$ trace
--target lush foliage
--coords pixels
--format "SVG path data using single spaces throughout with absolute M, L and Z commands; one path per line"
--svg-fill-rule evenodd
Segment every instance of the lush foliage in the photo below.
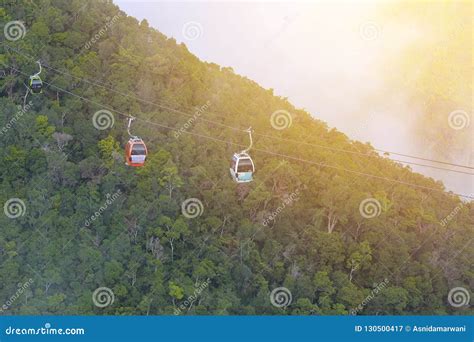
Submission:
M 209 282 L 182 314 L 345 314 L 365 302 L 359 314 L 468 314 L 470 309 L 454 308 L 447 303 L 448 291 L 455 286 L 468 286 L 473 278 L 473 246 L 469 244 L 474 220 L 474 206 L 443 190 L 442 184 L 378 155 L 369 144 L 360 143 L 329 127 L 254 82 L 215 64 L 201 62 L 182 45 L 150 28 L 146 21 L 138 22 L 107 1 L 63 0 L 5 0 L 0 11 L 1 23 L 22 20 L 28 30 L 23 38 L 1 47 L 0 126 L 12 123 L 0 138 L 0 198 L 2 204 L 12 197 L 25 201 L 25 215 L 13 219 L 0 214 L 0 302 L 5 302 L 17 292 L 18 284 L 34 280 L 3 314 L 172 314 L 205 280 Z M 110 108 L 175 129 L 168 129 L 137 120 L 132 130 L 147 141 L 150 154 L 144 169 L 125 167 L 122 152 L 127 139 L 126 118 L 115 112 L 115 124 L 108 130 L 97 130 L 91 122 L 95 111 Z M 253 155 L 257 169 L 254 183 L 239 186 L 230 179 L 228 167 L 231 154 L 247 143 L 247 134 L 208 121 L 234 127 L 253 127 L 256 133 L 313 144 L 319 147 L 256 135 Z M 42 95 L 27 96 L 32 108 L 19 114 L 18 105 L 23 105 L 27 76 L 37 71 L 38 58 L 46 65 L 41 76 L 47 83 Z M 277 287 L 287 287 L 294 297 L 290 306 L 281 309 L 270 304 L 270 292 Z M 105 308 L 96 307 L 91 299 L 94 289 L 107 286 L 114 292 L 115 302 Z M 270 124 L 270 115 L 277 110 L 286 110 L 294 117 L 291 127 L 276 131 Z M 203 213 L 194 219 L 183 215 L 181 205 L 186 198 L 198 198 L 203 204 Z M 380 215 L 365 219 L 358 210 L 361 201 L 374 197 L 381 205 Z M 209 106 L 195 120 L 167 108 L 179 109 L 192 114 L 208 102 Z M 385 278 L 387 285 L 369 301 L 363 302 Z M 423 189 L 388 181 L 384 177 L 436 190 Z M 313 163 L 284 158 L 264 151 L 293 156 Z M 343 169 L 376 175 L 382 178 L 369 178 Z M 340 152 L 341 149 L 364 153 L 371 157 Z M 87 101 L 66 93 L 56 87 L 84 97 Z M 175 133 L 186 124 L 185 134 Z M 104 29 L 115 15 L 119 18 Z M 210 136 L 224 141 L 211 140 L 201 136 Z M 443 221 L 457 207 L 456 214 Z

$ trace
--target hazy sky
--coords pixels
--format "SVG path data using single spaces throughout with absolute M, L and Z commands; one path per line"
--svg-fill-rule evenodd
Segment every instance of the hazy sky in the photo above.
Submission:
M 408 100 L 408 94 L 394 93 L 385 88 L 385 77 L 392 71 L 387 69 L 387 60 L 393 60 L 408 45 L 423 37 L 423 32 L 414 25 L 395 25 L 380 19 L 381 2 L 342 1 L 290 2 L 175 2 L 114 0 L 121 9 L 140 20 L 146 18 L 150 25 L 166 35 L 186 44 L 189 50 L 203 60 L 232 67 L 236 73 L 246 76 L 266 88 L 273 88 L 276 94 L 287 98 L 298 108 L 304 108 L 314 116 L 345 133 L 351 138 L 370 142 L 377 148 L 429 157 L 424 149 L 413 145 L 411 120 L 422 114 Z M 413 167 L 418 171 L 444 181 L 450 189 L 466 193 L 466 184 L 472 188 L 472 178 L 446 172 Z
M 371 20 L 372 6 L 343 2 L 339 3 L 282 2 L 278 3 L 258 2 L 170 2 L 117 0 L 117 4 L 129 14 L 139 19 L 146 18 L 151 25 L 166 35 L 186 44 L 190 51 L 203 60 L 213 62 L 223 66 L 231 66 L 235 71 L 256 81 L 265 88 L 274 88 L 276 94 L 287 97 L 298 107 L 306 109 L 319 118 L 347 133 L 355 132 L 358 138 L 364 137 L 354 124 L 342 118 L 355 115 L 354 103 L 362 99 L 361 89 L 378 88 L 375 70 L 373 66 L 376 60 L 377 49 L 383 49 L 382 28 Z M 364 40 L 360 33 L 360 25 L 374 23 L 374 40 Z M 196 39 L 186 39 L 186 27 L 191 34 L 196 33 Z M 367 129 L 361 121 L 361 128 Z

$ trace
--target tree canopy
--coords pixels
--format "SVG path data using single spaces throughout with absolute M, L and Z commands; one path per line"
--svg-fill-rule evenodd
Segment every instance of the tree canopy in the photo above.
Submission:
M 6 303 L 30 278 L 34 281 L 1 313 L 26 315 L 53 314 L 159 315 L 166 314 L 233 315 L 237 314 L 344 315 L 359 307 L 358 314 L 472 314 L 472 309 L 452 307 L 447 299 L 451 287 L 472 285 L 474 206 L 445 190 L 443 184 L 379 155 L 372 146 L 351 139 L 249 79 L 234 73 L 232 69 L 199 60 L 183 45 L 127 15 L 110 1 L 72 0 L 4 0 L 0 12 L 2 25 L 19 20 L 25 27 L 24 36 L 16 40 L 3 39 L 0 49 L 0 127 L 0 198 L 6 209 L 9 199 L 20 199 L 20 215 L 0 215 L 0 301 Z M 229 176 L 230 156 L 248 143 L 246 133 L 228 127 L 250 127 L 257 133 L 251 153 L 256 165 L 255 182 L 236 185 Z M 131 130 L 145 140 L 150 154 L 143 169 L 125 166 L 122 152 L 128 139 L 126 118 L 122 113 L 138 117 Z M 23 110 L 28 76 L 37 72 L 37 59 L 43 64 L 44 93 L 26 96 L 29 107 Z M 282 307 L 271 304 L 271 290 L 283 286 L 291 292 L 292 302 Z M 113 292 L 113 303 L 103 308 L 93 303 L 93 292 L 103 286 Z M 271 115 L 281 110 L 291 115 L 291 125 L 281 130 L 273 128 Z M 104 130 L 94 126 L 94 114 L 100 110 L 111 111 L 113 122 Z M 188 213 L 182 203 L 193 198 L 196 212 Z M 376 212 L 365 212 L 367 198 Z

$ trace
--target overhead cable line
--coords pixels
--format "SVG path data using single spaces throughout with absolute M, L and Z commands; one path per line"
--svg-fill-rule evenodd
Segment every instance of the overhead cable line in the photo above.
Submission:
M 101 82 L 94 80 L 94 82 L 65 72 L 52 67 L 48 65 L 44 65 L 44 67 L 64 75 L 81 80 L 86 83 L 106 89 L 120 95 L 172 112 L 190 117 L 195 118 L 195 114 L 188 113 L 181 110 L 177 109 L 144 99 L 128 94 L 124 93 L 105 85 Z M 303 145 L 316 147 L 334 151 L 352 154 L 359 155 L 371 158 L 380 157 L 380 156 L 362 152 L 349 150 L 311 143 L 259 133 L 254 133 L 254 135 L 276 140 L 295 143 Z M 421 160 L 436 163 L 474 170 L 474 167 L 470 166 L 453 163 L 426 158 L 390 151 L 374 148 L 375 151 L 401 156 L 408 158 Z M 389 158 L 385 158 L 395 162 L 447 171 L 464 174 L 473 175 L 472 173 L 423 164 L 408 161 Z M 236 131 L 241 131 L 244 129 L 231 126 L 218 122 L 200 117 L 199 120 L 212 124 L 227 128 Z M 27 55 L 5 44 L 8 48 L 13 50 L 27 58 L 33 59 L 33 57 Z M 224 119 L 227 117 L 221 116 L 216 116 Z
M 449 193 L 463 198 L 474 199 L 474 197 L 468 195 L 450 192 L 446 192 L 445 190 L 425 186 L 390 178 L 371 174 L 345 168 L 320 162 L 309 160 L 287 155 L 272 151 L 257 148 L 253 148 L 253 150 L 268 154 L 317 166 L 339 170 L 358 175 L 391 182 L 422 189 L 449 194 Z M 130 118 L 129 114 L 115 109 L 111 107 L 89 99 L 64 89 L 53 84 L 43 81 L 46 84 L 62 92 L 81 99 L 87 102 L 114 112 L 125 117 Z M 211 140 L 242 147 L 247 147 L 244 145 L 206 135 L 187 131 L 181 133 L 183 133 L 192 135 Z M 138 117 L 135 117 L 136 120 L 152 125 L 166 129 L 176 131 L 176 128 L 171 127 Z M 20 70 L 14 69 L 16 70 L 23 74 Z

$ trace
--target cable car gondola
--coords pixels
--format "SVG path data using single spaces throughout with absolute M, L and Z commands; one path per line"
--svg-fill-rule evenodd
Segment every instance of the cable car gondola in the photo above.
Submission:
M 127 166 L 139 167 L 144 166 L 146 159 L 148 153 L 146 145 L 143 140 L 136 136 L 132 136 L 130 133 L 130 129 L 131 123 L 135 118 L 130 116 L 128 124 L 128 131 L 130 138 L 126 145 L 125 150 L 125 157 Z
M 31 91 L 33 94 L 37 94 L 42 93 L 43 82 L 42 81 L 39 75 L 41 74 L 42 69 L 40 61 L 37 61 L 37 62 L 39 66 L 39 71 L 35 74 L 31 76 L 30 77 L 29 83 L 29 87 Z
M 253 143 L 251 132 L 251 127 L 245 132 L 249 132 L 250 141 L 250 145 L 247 149 L 240 152 L 234 154 L 231 161 L 230 170 L 231 177 L 238 183 L 245 183 L 253 181 L 253 174 L 255 171 L 255 166 L 252 159 L 248 153 Z
M 42 84 L 43 86 L 42 80 L 38 77 L 40 76 L 31 76 L 30 79 L 29 85 L 32 93 L 35 94 L 43 93 L 42 92 Z
M 246 153 L 234 153 L 231 163 L 230 170 L 231 175 L 234 180 L 239 183 L 251 182 L 253 179 L 253 174 L 255 170 L 254 164 L 250 156 Z

